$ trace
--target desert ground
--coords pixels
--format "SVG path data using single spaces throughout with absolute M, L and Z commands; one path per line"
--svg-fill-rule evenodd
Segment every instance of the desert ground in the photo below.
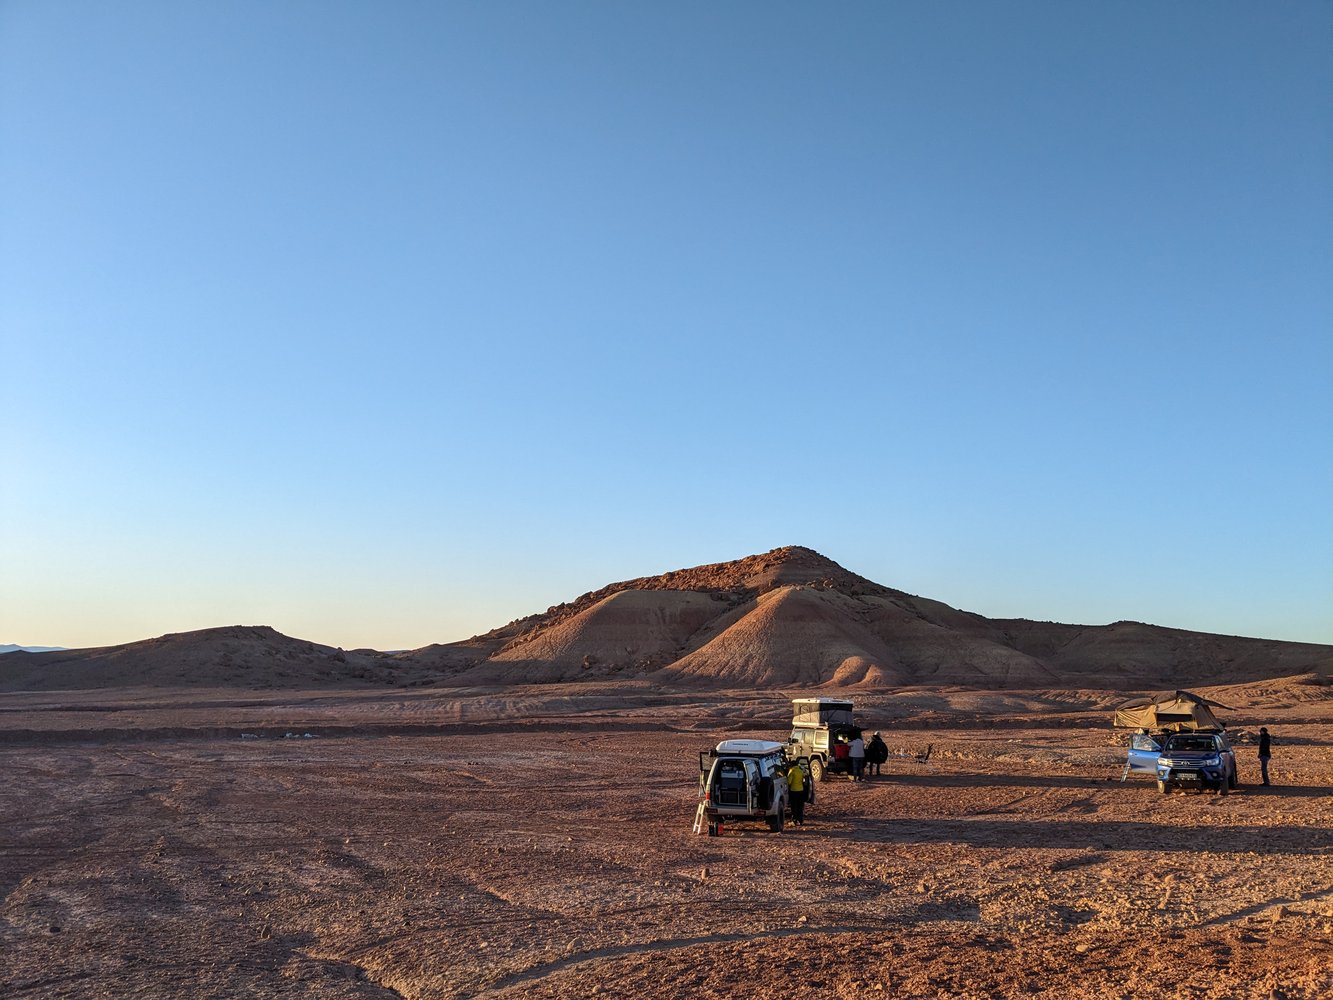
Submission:
M 785 739 L 791 698 L 815 691 L 675 692 L 632 683 L 482 689 L 290 692 L 132 690 L 0 695 L 2 996 L 574 997 L 1328 997 L 1333 995 L 1333 706 L 1328 686 L 1273 682 L 1217 692 L 1238 745 L 1243 787 L 1232 795 L 1160 794 L 1147 777 L 1120 782 L 1126 734 L 1110 729 L 1110 707 L 1125 694 L 1091 691 L 986 692 L 920 688 L 853 695 L 862 723 L 881 731 L 894 754 L 879 781 L 823 783 L 804 829 L 730 825 L 719 839 L 693 835 L 699 750 L 736 735 Z M 1274 787 L 1260 789 L 1252 735 L 1264 723 L 1275 733 Z

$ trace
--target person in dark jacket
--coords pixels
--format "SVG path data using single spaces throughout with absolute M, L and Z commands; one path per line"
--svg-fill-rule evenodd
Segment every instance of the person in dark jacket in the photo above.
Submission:
M 1261 783 L 1265 786 L 1270 786 L 1269 769 L 1269 763 L 1271 756 L 1271 740 L 1270 735 L 1266 727 L 1261 727 L 1259 732 L 1258 755 L 1261 771 Z
M 867 770 L 867 776 L 881 776 L 881 767 L 887 760 L 888 753 L 887 748 L 879 732 L 875 732 L 866 750 Z

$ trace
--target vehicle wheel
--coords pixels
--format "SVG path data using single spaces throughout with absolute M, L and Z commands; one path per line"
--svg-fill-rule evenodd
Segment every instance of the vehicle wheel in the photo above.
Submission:
M 1158 780 L 1157 783 L 1158 793 L 1164 795 L 1168 793 L 1168 785 L 1163 780 Z
M 716 837 L 719 835 L 718 830 L 718 825 L 714 822 L 709 822 L 707 830 L 707 835 L 710 837 Z
M 823 763 L 817 756 L 810 759 L 810 771 L 812 780 L 816 782 L 825 780 L 826 774 Z
M 1228 786 L 1233 790 L 1239 788 L 1238 774 L 1233 770 L 1228 777 Z
M 775 832 L 780 832 L 784 829 L 785 815 L 785 808 L 779 810 L 776 816 L 770 816 L 767 821 L 770 831 Z

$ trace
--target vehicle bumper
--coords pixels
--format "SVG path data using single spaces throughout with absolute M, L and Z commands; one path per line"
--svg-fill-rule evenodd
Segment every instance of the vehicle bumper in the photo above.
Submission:
M 712 821 L 721 821 L 764 820 L 775 814 L 767 811 L 735 810 L 712 807 L 705 807 L 705 816 Z
M 1169 786 L 1207 788 L 1220 788 L 1225 784 L 1226 772 L 1225 767 L 1174 767 L 1170 769 L 1158 769 L 1157 779 Z

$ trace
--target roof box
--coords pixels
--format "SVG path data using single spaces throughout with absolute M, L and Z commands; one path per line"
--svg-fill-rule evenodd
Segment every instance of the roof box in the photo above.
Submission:
M 734 739 L 721 741 L 716 748 L 716 754 L 754 756 L 764 756 L 782 752 L 786 746 L 782 743 L 766 740 L 744 739 Z

